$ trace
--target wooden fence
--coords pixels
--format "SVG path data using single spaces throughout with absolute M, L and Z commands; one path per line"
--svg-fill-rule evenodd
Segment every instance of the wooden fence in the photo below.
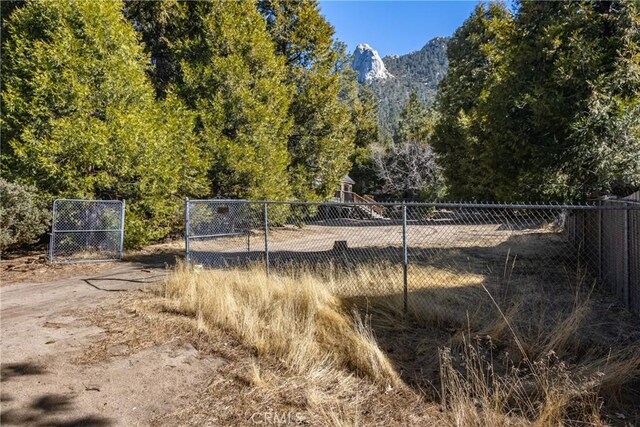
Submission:
M 568 237 L 578 248 L 585 263 L 597 276 L 603 285 L 618 297 L 619 301 L 627 308 L 640 317 L 640 210 L 635 207 L 640 206 L 640 191 L 626 198 L 620 199 L 606 199 L 599 202 L 601 206 L 629 206 L 630 209 L 618 210 L 608 209 L 572 211 L 567 217 L 566 226 Z

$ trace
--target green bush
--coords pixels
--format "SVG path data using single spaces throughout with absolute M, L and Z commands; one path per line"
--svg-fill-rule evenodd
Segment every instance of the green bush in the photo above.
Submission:
M 49 209 L 43 198 L 39 196 L 36 188 L 32 186 L 27 186 L 11 183 L 0 177 L 0 247 L 2 251 L 9 248 L 24 244 L 34 243 L 49 227 L 51 217 Z

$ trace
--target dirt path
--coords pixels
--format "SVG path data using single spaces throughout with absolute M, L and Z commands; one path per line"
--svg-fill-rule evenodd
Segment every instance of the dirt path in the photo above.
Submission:
M 88 268 L 84 275 L 43 283 L 6 284 L 0 289 L 1 373 L 0 424 L 5 425 L 101 426 L 112 425 L 148 425 L 153 419 L 177 410 L 202 389 L 213 371 L 223 363 L 221 359 L 203 355 L 192 346 L 178 340 L 166 342 L 132 353 L 120 344 L 104 348 L 106 358 L 98 363 L 86 363 L 81 360 L 87 350 L 104 340 L 106 331 L 87 319 L 86 313 L 116 305 L 124 298 L 130 298 L 141 289 L 157 286 L 167 272 L 162 268 L 150 268 L 144 264 L 128 262 L 112 264 L 99 270 Z M 118 316 L 136 316 L 121 309 Z

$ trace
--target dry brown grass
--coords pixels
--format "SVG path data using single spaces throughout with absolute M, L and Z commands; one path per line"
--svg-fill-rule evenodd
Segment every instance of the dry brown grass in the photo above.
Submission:
M 586 353 L 578 363 L 568 363 L 559 356 L 555 349 L 569 359 L 574 356 L 569 349 L 578 351 L 578 347 L 574 347 L 574 337 L 578 329 L 576 325 L 585 318 L 586 304 L 583 302 L 576 306 L 565 320 L 557 324 L 541 342 L 538 349 L 527 348 L 515 330 L 506 314 L 497 308 L 515 343 L 519 357 L 497 359 L 490 334 L 483 339 L 475 334 L 475 342 L 464 341 L 457 354 L 453 356 L 450 347 L 440 351 L 440 374 L 442 403 L 446 410 L 440 420 L 443 425 L 468 426 L 494 425 L 499 426 L 522 425 L 609 425 L 608 421 L 603 412 L 603 406 L 606 401 L 620 395 L 621 390 L 640 375 L 640 353 L 638 348 L 612 350 L 608 355 L 602 356 L 595 352 Z M 535 353 L 535 360 L 529 357 Z
M 322 375 L 326 372 L 337 368 L 350 370 L 385 386 L 396 386 L 399 382 L 399 377 L 386 356 L 379 348 L 369 329 L 364 325 L 357 314 L 349 315 L 341 301 L 316 279 L 309 275 L 293 278 L 278 276 L 267 277 L 261 270 L 205 271 L 193 271 L 180 264 L 169 278 L 166 287 L 166 297 L 175 304 L 175 310 L 194 316 L 207 326 L 222 328 L 238 336 L 244 344 L 254 348 L 257 355 L 267 354 L 276 356 L 292 371 L 298 374 Z
M 425 401 L 421 395 L 405 385 L 387 356 L 378 346 L 370 328 L 350 305 L 335 296 L 317 279 L 303 273 L 294 278 L 273 275 L 267 278 L 261 270 L 207 271 L 193 271 L 180 264 L 166 282 L 162 311 L 186 315 L 193 320 L 194 327 L 209 334 L 214 341 L 225 335 L 236 337 L 246 351 L 243 355 L 234 357 L 220 375 L 213 379 L 206 395 L 194 407 L 186 409 L 177 419 L 178 424 L 251 425 L 251 415 L 267 413 L 291 416 L 309 425 L 408 425 L 423 424 L 432 419 L 436 406 Z M 176 418 L 158 420 L 176 422 Z M 150 311 L 159 311 L 150 306 Z
M 192 270 L 180 264 L 166 282 L 164 310 L 189 315 L 200 330 L 214 335 L 219 330 L 237 337 L 252 354 L 237 374 L 243 389 L 241 402 L 227 402 L 231 411 L 248 413 L 268 407 L 284 411 L 292 407 L 304 412 L 305 422 L 314 425 L 406 425 L 415 423 L 460 426 L 506 425 L 599 425 L 632 423 L 640 416 L 633 408 L 640 371 L 640 347 L 637 342 L 626 342 L 610 328 L 616 322 L 632 336 L 631 328 L 639 329 L 634 320 L 606 310 L 582 273 L 573 283 L 546 285 L 528 276 L 489 285 L 479 274 L 442 268 L 415 266 L 412 283 L 408 316 L 403 313 L 397 267 L 381 265 L 354 270 L 339 279 L 327 279 L 327 272 L 288 271 L 268 277 L 258 268 L 239 270 Z M 212 391 L 232 387 L 226 383 L 214 382 L 207 409 L 221 405 L 220 396 Z M 434 411 L 431 402 L 437 403 L 441 411 Z

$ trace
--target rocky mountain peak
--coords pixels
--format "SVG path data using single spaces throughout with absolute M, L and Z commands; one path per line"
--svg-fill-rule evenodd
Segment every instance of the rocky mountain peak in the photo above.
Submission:
M 357 46 L 354 52 L 352 64 L 353 69 L 358 72 L 358 81 L 361 83 L 387 79 L 393 77 L 387 70 L 384 63 L 376 50 L 372 49 L 368 44 L 364 43 Z

